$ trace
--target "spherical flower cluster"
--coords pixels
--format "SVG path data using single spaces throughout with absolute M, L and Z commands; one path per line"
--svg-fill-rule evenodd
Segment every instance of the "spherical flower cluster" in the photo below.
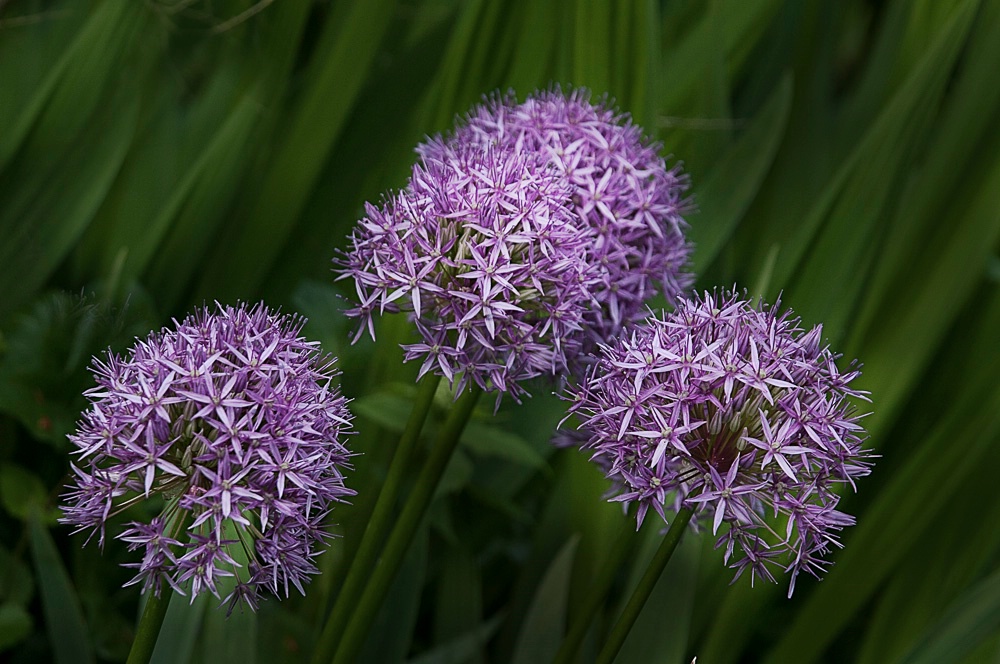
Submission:
M 614 500 L 636 504 L 639 524 L 650 507 L 666 520 L 664 508 L 692 508 L 719 535 L 717 546 L 724 548 L 726 562 L 740 574 L 748 570 L 773 582 L 771 567 L 781 563 L 791 575 L 789 595 L 801 570 L 819 576 L 827 564 L 822 558 L 838 541 L 838 532 L 855 521 L 838 510 L 838 487 L 870 472 L 870 453 L 861 447 L 865 434 L 851 400 L 866 395 L 848 386 L 860 374 L 855 367 L 841 374 L 829 349 L 821 344 L 820 326 L 804 334 L 791 314 L 756 306 L 736 294 L 708 294 L 679 302 L 675 313 L 642 323 L 613 345 L 602 347 L 602 356 L 576 394 L 571 410 L 580 416 L 587 447 L 614 483 Z
M 137 343 L 123 356 L 110 355 L 93 363 L 97 386 L 84 393 L 91 402 L 70 439 L 77 448 L 70 491 L 64 496 L 62 521 L 98 534 L 102 547 L 108 520 L 139 503 L 163 509 L 147 523 L 132 522 L 116 537 L 144 553 L 133 581 L 158 595 L 164 584 L 193 597 L 207 591 L 219 596 L 217 583 L 227 577 L 230 607 L 243 603 L 255 609 L 261 590 L 288 596 L 289 584 L 303 593 L 303 581 L 318 571 L 312 560 L 327 537 L 322 524 L 334 504 L 354 494 L 342 481 L 350 454 L 341 441 L 351 422 L 346 402 L 333 383 L 333 359 L 322 355 L 317 344 L 299 337 L 304 320 L 272 312 L 260 305 L 205 309 Z
M 378 207 L 371 205 L 351 238 L 351 246 L 340 262 L 341 278 L 353 278 L 360 303 L 347 314 L 360 317 L 374 338 L 373 313 L 409 311 L 422 340 L 404 347 L 406 360 L 423 359 L 420 374 L 433 371 L 464 388 L 470 381 L 485 390 L 511 393 L 515 398 L 525 390 L 519 383 L 536 376 L 561 374 L 580 351 L 583 318 L 592 301 L 590 290 L 596 270 L 581 259 L 588 239 L 579 232 L 578 219 L 571 208 L 569 183 L 537 153 L 506 146 L 482 148 L 440 146 L 414 166 L 409 186 Z
M 574 210 L 582 220 L 581 232 L 589 236 L 582 259 L 599 269 L 599 280 L 592 292 L 597 305 L 587 312 L 584 330 L 589 350 L 614 338 L 623 325 L 645 316 L 644 302 L 660 290 L 671 304 L 693 281 L 684 270 L 691 248 L 683 236 L 686 178 L 677 167 L 668 170 L 656 144 L 649 142 L 627 114 L 617 112 L 605 102 L 591 103 L 588 91 L 577 89 L 567 95 L 558 89 L 535 93 L 519 105 L 514 95 L 496 96 L 471 111 L 463 125 L 445 142 L 431 141 L 417 148 L 424 158 L 439 153 L 443 145 L 510 146 L 544 155 L 544 159 L 570 182 Z

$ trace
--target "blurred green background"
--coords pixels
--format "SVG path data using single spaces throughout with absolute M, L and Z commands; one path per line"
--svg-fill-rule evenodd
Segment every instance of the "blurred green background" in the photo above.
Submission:
M 801 580 L 791 601 L 782 586 L 733 585 L 709 537 L 687 536 L 625 646 L 619 662 L 864 662 L 1000 662 L 1000 288 L 1000 0 L 0 0 L 0 658 L 15 662 L 123 661 L 138 608 L 122 546 L 110 541 L 103 555 L 54 521 L 69 462 L 67 434 L 82 406 L 90 356 L 110 346 L 118 349 L 202 302 L 262 299 L 310 317 L 306 332 L 342 359 L 343 386 L 358 416 L 356 502 L 334 514 L 340 531 L 306 597 L 266 602 L 259 613 L 223 618 L 214 600 L 173 598 L 157 662 L 304 661 L 371 504 L 410 401 L 415 366 L 402 365 L 395 343 L 409 335 L 405 320 L 383 320 L 379 342 L 347 346 L 346 284 L 333 284 L 330 260 L 369 201 L 404 183 L 419 139 L 446 128 L 485 93 L 512 88 L 520 95 L 558 83 L 608 94 L 690 172 L 696 211 L 688 216 L 699 288 L 737 284 L 794 308 L 808 324 L 821 323 L 832 347 L 865 364 L 861 387 L 872 391 L 871 442 L 883 458 L 844 505 L 859 518 L 825 581 Z M 629 536 L 633 552 L 583 650 L 587 662 L 657 544 L 654 520 L 634 537 L 621 511 L 600 499 L 606 483 L 583 455 L 547 444 L 564 406 L 540 383 L 529 402 L 477 414 L 365 649 L 365 662 L 545 662 L 613 540 Z

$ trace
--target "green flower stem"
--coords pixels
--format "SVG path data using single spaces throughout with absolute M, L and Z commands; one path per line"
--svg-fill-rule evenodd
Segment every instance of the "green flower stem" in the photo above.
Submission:
M 159 596 L 152 594 L 147 598 L 127 660 L 127 664 L 149 664 L 165 616 L 174 590 L 169 583 L 164 583 L 160 590 Z M 176 510 L 170 535 L 172 539 L 179 540 L 181 535 L 194 518 L 188 510 Z M 176 503 L 167 507 L 163 514 L 170 512 L 172 507 L 176 509 Z
M 404 478 L 411 466 L 412 456 L 421 431 L 430 411 L 441 378 L 430 373 L 422 379 L 414 404 L 395 452 L 387 475 L 367 524 L 359 546 L 353 558 L 330 615 L 323 629 L 312 659 L 315 664 L 331 660 L 368 578 L 390 526 Z
M 128 656 L 127 664 L 146 664 L 150 661 L 173 591 L 169 584 L 165 584 L 159 596 L 153 595 L 148 598 L 139 623 L 137 632 Z
M 626 555 L 634 541 L 631 532 L 619 532 L 589 589 L 589 593 L 586 597 L 556 655 L 553 664 L 570 664 L 575 661 L 576 654 L 599 608 L 604 601 L 607 593 Z M 622 530 L 632 531 L 627 525 Z
M 355 662 L 373 620 L 420 525 L 446 467 L 482 392 L 474 386 L 456 401 L 406 503 L 358 603 L 352 607 L 353 613 L 333 660 L 336 664 L 346 664 Z
M 678 544 L 692 516 L 692 509 L 682 508 L 675 517 L 643 576 L 618 620 L 612 629 L 606 642 L 597 659 L 597 664 L 610 664 L 614 661 L 633 625 L 649 597 Z

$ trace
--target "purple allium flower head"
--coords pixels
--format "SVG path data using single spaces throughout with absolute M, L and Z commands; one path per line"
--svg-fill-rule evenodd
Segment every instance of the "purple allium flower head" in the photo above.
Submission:
M 676 311 L 662 318 L 653 317 L 636 326 L 614 344 L 602 347 L 602 356 L 575 394 L 571 411 L 579 414 L 586 447 L 614 484 L 613 500 L 638 504 L 637 519 L 640 524 L 650 507 L 666 520 L 664 508 L 691 507 L 709 525 L 737 578 L 747 569 L 773 582 L 772 565 L 784 565 L 791 576 L 789 596 L 801 571 L 817 576 L 827 567 L 823 557 L 838 541 L 839 530 L 854 523 L 854 518 L 837 510 L 837 488 L 869 473 L 871 453 L 862 447 L 865 434 L 852 401 L 867 395 L 848 386 L 860 373 L 855 365 L 843 373 L 836 366 L 837 355 L 821 344 L 821 327 L 803 333 L 790 313 L 755 305 L 737 294 L 709 294 L 679 301 Z
M 579 219 L 572 209 L 570 182 L 538 153 L 511 146 L 440 146 L 414 166 L 409 186 L 379 206 L 366 205 L 367 215 L 353 232 L 351 248 L 339 262 L 342 278 L 354 278 L 360 305 L 347 313 L 359 317 L 374 338 L 373 314 L 400 311 L 410 312 L 422 342 L 404 346 L 406 360 L 423 359 L 420 375 L 434 371 L 462 389 L 471 382 L 485 390 L 517 396 L 524 393 L 522 382 L 536 376 L 561 374 L 580 351 L 584 316 L 593 301 L 590 292 L 597 271 L 583 259 L 589 239 L 579 232 Z
M 131 522 L 117 537 L 144 555 L 141 562 L 126 565 L 139 571 L 132 581 L 159 595 L 164 583 L 192 597 L 206 591 L 218 595 L 218 580 L 228 577 L 230 610 L 239 603 L 255 608 L 261 591 L 288 596 L 289 584 L 302 592 L 307 576 L 318 572 L 313 560 L 327 536 L 322 523 L 334 504 L 355 493 L 342 482 L 350 454 L 340 440 L 351 424 L 345 400 L 331 380 L 336 374 L 330 357 L 323 356 L 317 344 L 299 337 L 304 320 L 271 312 L 264 306 L 219 307 L 216 313 L 207 308 L 136 343 L 123 357 L 111 354 L 93 365 L 97 386 L 85 392 L 90 402 L 70 439 L 77 448 L 73 482 L 64 498 L 62 521 L 98 534 L 102 547 L 108 520 L 139 502 L 163 508 L 149 523 Z
M 682 233 L 686 224 L 681 215 L 688 204 L 683 195 L 689 182 L 676 166 L 668 170 L 656 144 L 646 140 L 629 115 L 617 112 L 607 101 L 591 102 L 588 91 L 579 88 L 566 95 L 557 88 L 533 94 L 519 105 L 513 93 L 491 98 L 471 111 L 464 122 L 447 141 L 431 140 L 416 149 L 424 158 L 439 154 L 443 148 L 465 145 L 487 146 L 504 145 L 537 153 L 568 180 L 572 189 L 573 207 L 582 220 L 581 232 L 588 236 L 583 259 L 599 269 L 599 280 L 593 290 L 596 305 L 586 313 L 584 328 L 587 350 L 613 339 L 623 325 L 645 316 L 644 302 L 659 290 L 670 303 L 694 281 L 684 270 L 691 250 Z

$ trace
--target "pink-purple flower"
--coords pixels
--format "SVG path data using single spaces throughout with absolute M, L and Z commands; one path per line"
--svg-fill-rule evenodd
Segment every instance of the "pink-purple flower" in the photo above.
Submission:
M 127 522 L 116 537 L 142 553 L 141 561 L 127 564 L 138 571 L 132 581 L 159 595 L 165 584 L 192 597 L 205 591 L 219 596 L 219 581 L 227 578 L 230 608 L 241 603 L 256 608 L 262 590 L 287 597 L 290 586 L 303 593 L 303 583 L 318 571 L 313 561 L 328 536 L 323 524 L 334 504 L 355 493 L 343 485 L 350 454 L 341 441 L 350 428 L 350 414 L 336 384 L 333 358 L 323 355 L 317 344 L 300 337 L 303 319 L 273 312 L 262 306 L 219 307 L 214 311 L 206 308 L 138 342 L 124 355 L 95 359 L 92 370 L 98 385 L 85 393 L 90 402 L 70 439 L 77 449 L 70 489 L 63 497 L 63 522 L 98 535 L 102 546 L 109 523 L 120 514 L 157 513 L 151 520 Z
M 640 524 L 650 507 L 666 521 L 667 511 L 688 507 L 717 535 L 727 563 L 736 570 L 774 581 L 773 567 L 782 566 L 791 574 L 790 596 L 798 574 L 804 571 L 818 577 L 828 564 L 824 557 L 839 544 L 839 532 L 855 520 L 837 509 L 842 487 L 869 473 L 872 454 L 862 446 L 865 435 L 855 403 L 867 394 L 849 386 L 860 373 L 854 364 L 845 372 L 836 367 L 837 356 L 822 344 L 820 326 L 803 333 L 793 315 L 755 304 L 735 293 L 707 293 L 679 301 L 675 312 L 637 324 L 612 345 L 602 347 L 600 359 L 574 393 L 572 409 L 580 418 L 584 445 L 613 482 L 613 500 L 637 504 L 637 519 Z
M 605 101 L 592 102 L 587 91 L 579 88 L 567 94 L 558 89 L 531 94 L 522 104 L 511 94 L 493 97 L 471 110 L 464 122 L 445 140 L 431 140 L 417 148 L 424 158 L 439 155 L 443 149 L 456 146 L 506 146 L 541 155 L 544 161 L 567 179 L 571 190 L 572 208 L 581 220 L 580 232 L 587 236 L 582 260 L 598 269 L 598 281 L 592 288 L 594 304 L 585 315 L 586 350 L 612 339 L 624 325 L 645 316 L 645 301 L 660 291 L 671 304 L 693 281 L 685 269 L 691 249 L 682 232 L 686 225 L 681 215 L 688 205 L 685 195 L 689 179 L 675 166 L 668 169 L 657 144 L 647 140 L 628 115 L 617 111 Z
M 469 383 L 499 394 L 523 395 L 523 382 L 534 377 L 560 375 L 580 352 L 583 319 L 593 300 L 591 289 L 598 273 L 583 259 L 589 239 L 582 233 L 571 200 L 572 189 L 567 179 L 538 153 L 513 146 L 440 146 L 414 166 L 409 185 L 377 207 L 369 204 L 351 239 L 351 246 L 339 261 L 341 279 L 353 278 L 359 303 L 347 313 L 362 318 L 359 336 L 366 327 L 374 338 L 373 316 L 387 312 L 408 312 L 421 338 L 419 342 L 404 346 L 406 360 L 422 359 L 421 375 L 434 371 L 462 389 Z

